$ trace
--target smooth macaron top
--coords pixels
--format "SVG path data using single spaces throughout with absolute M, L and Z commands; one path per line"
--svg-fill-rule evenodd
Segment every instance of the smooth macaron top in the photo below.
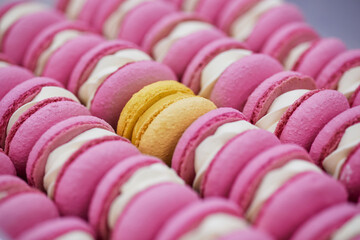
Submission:
M 0 175 L 16 175 L 16 170 L 14 166 L 14 165 L 9 157 L 5 154 L 1 148 L 0 149 Z
M 11 197 L 16 194 L 20 194 L 20 193 L 32 191 L 33 192 L 37 190 L 33 189 L 25 182 L 21 179 L 16 176 L 6 175 L 0 175 L 0 190 L 1 194 L 0 203 Z

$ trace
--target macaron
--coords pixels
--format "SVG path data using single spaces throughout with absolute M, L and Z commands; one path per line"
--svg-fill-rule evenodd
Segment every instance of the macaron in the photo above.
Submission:
M 212 102 L 202 97 L 195 96 L 191 90 L 182 84 L 175 81 L 161 81 L 152 84 L 145 87 L 135 94 L 125 106 L 121 114 L 118 122 L 117 131 L 119 135 L 129 139 L 142 153 L 151 155 L 161 159 L 170 166 L 172 157 L 177 143 L 184 131 L 198 118 L 204 114 L 216 108 Z
M 219 107 L 231 107 L 242 111 L 247 99 L 254 89 L 263 81 L 267 78 L 283 70 L 282 66 L 275 60 L 263 54 L 252 54 L 251 51 L 244 49 L 244 45 L 240 43 L 234 43 L 235 40 L 223 39 L 212 42 L 199 51 L 199 52 L 189 65 L 185 73 L 183 80 L 184 84 L 191 87 L 200 96 L 207 98 L 214 102 Z M 262 68 L 262 71 L 257 70 Z
M 88 110 L 80 104 L 76 97 L 72 93 L 61 87 L 60 83 L 52 79 L 46 78 L 33 78 L 18 85 L 9 92 L 0 102 L 0 123 L 1 145 L 4 149 L 5 153 L 10 157 L 14 164 L 17 172 L 20 177 L 25 177 L 25 169 L 28 156 L 33 146 L 43 133 L 56 123 L 73 116 L 84 115 L 89 115 Z
M 15 63 L 5 54 L 3 53 L 0 53 L 0 68 L 7 67 L 13 64 Z
M 59 239 L 74 239 L 91 240 L 95 240 L 94 232 L 88 224 L 80 219 L 73 217 L 65 217 L 63 218 L 53 219 L 44 222 L 27 231 L 21 235 L 18 239 L 23 240 L 38 240 Z
M 306 150 L 297 145 L 285 144 L 275 146 L 264 151 L 255 157 L 238 176 L 230 193 L 230 199 L 239 205 L 243 211 L 246 219 L 259 229 L 268 233 L 276 239 L 289 239 L 300 226 L 313 216 L 323 210 L 329 207 L 346 201 L 347 197 L 347 193 L 341 183 L 323 173 L 312 161 Z
M 0 175 L 16 175 L 16 171 L 14 165 L 8 156 L 4 153 L 2 149 L 0 147 Z
M 39 34 L 37 36 L 29 47 L 24 60 L 24 65 L 38 76 L 42 76 L 54 78 L 66 86 L 71 73 L 74 67 L 81 57 L 83 55 L 92 48 L 103 41 L 102 37 L 90 32 L 88 26 L 83 23 L 62 21 L 62 22 L 49 26 Z
M 83 21 L 87 23 L 91 26 L 92 26 L 94 21 L 94 17 L 96 14 L 100 6 L 102 1 L 96 0 L 87 0 L 83 1 L 69 0 L 57 0 L 56 3 L 56 9 L 64 13 L 67 18 L 71 20 L 76 20 Z
M 106 239 L 110 237 L 117 240 L 120 236 L 127 239 L 154 239 L 157 233 L 170 217 L 178 211 L 190 203 L 198 200 L 198 196 L 189 188 L 185 186 L 183 181 L 176 174 L 173 170 L 169 168 L 160 160 L 156 158 L 144 155 L 137 155 L 129 158 L 119 163 L 108 172 L 98 185 L 90 206 L 89 215 L 89 220 L 92 226 L 97 232 L 99 237 Z
M 360 216 L 360 209 L 353 205 L 348 203 L 344 203 L 332 207 L 325 210 L 321 212 L 306 222 L 296 233 L 291 240 L 302 240 L 300 239 L 317 240 L 332 239 L 336 240 L 353 239 L 358 239 L 360 236 L 360 230 L 359 226 Z
M 286 70 L 291 70 L 303 73 L 317 79 L 319 74 L 327 64 L 340 54 L 346 50 L 346 46 L 341 40 L 334 38 L 320 38 L 316 32 L 310 27 L 304 23 L 294 23 L 292 24 L 288 24 L 281 28 L 272 35 L 267 42 L 262 52 L 278 59 L 284 66 Z
M 360 50 L 349 50 L 339 55 L 330 62 L 322 71 L 319 75 L 317 79 L 317 84 L 319 88 L 324 88 L 335 89 L 342 93 L 349 99 L 351 104 L 354 100 L 357 94 L 354 94 L 360 86 L 360 81 L 356 81 L 360 76 Z
M 355 202 L 357 201 L 360 195 L 360 177 L 358 173 L 360 169 L 360 154 L 360 139 L 359 134 L 360 128 L 360 105 L 347 110 L 341 113 L 326 124 L 314 140 L 310 150 L 310 154 L 316 164 L 323 168 L 331 175 L 342 183 L 347 188 L 351 200 Z
M 27 177 L 29 184 L 35 187 L 46 191 L 49 197 L 54 200 L 62 215 L 67 215 L 78 216 L 86 219 L 89 204 L 97 184 L 109 169 L 119 162 L 128 157 L 139 154 L 138 150 L 126 140 L 115 134 L 110 125 L 98 118 L 90 116 L 79 116 L 77 117 L 69 118 L 53 126 L 41 136 L 34 146 L 29 156 L 27 167 Z
M 261 240 L 272 240 L 273 238 L 269 235 L 261 231 L 253 229 L 248 229 L 244 230 L 240 230 L 223 237 L 218 240 L 233 240 L 242 239 Z
M 232 1 L 228 4 L 226 6 L 221 13 L 218 22 L 218 26 L 230 36 L 242 42 L 246 42 L 253 51 L 258 52 L 260 51 L 267 40 L 276 30 L 287 24 L 294 22 L 302 22 L 304 18 L 300 10 L 293 5 L 284 3 L 280 0 L 267 0 L 263 1 L 255 0 L 242 0 L 238 1 Z
M 295 143 L 309 150 L 313 141 L 322 128 L 333 118 L 350 107 L 345 96 L 335 90 L 315 90 L 316 86 L 313 80 L 309 76 L 294 72 L 281 72 L 269 78 L 259 85 L 249 98 L 244 109 L 244 113 L 250 120 L 254 124 L 275 134 L 284 143 Z
M 14 176 L 0 176 L 0 190 L 1 194 L 0 205 L 0 229 L 12 238 L 16 238 L 24 232 L 45 221 L 59 217 L 58 211 L 54 203 L 43 194 L 34 189 L 30 188 L 25 182 Z
M 10 66 L 2 67 L 0 69 L 0 86 L 1 84 L 0 93 L 0 100 L 13 88 L 17 85 L 29 79 L 34 77 L 34 75 L 28 70 L 24 68 L 18 66 L 12 65 L 8 65 Z
M 0 12 L 0 24 L 1 28 L 0 35 L 0 50 L 10 57 L 16 64 L 23 64 L 23 59 L 28 48 L 37 35 L 44 29 L 49 26 L 63 20 L 64 19 L 61 13 L 55 10 L 50 9 L 47 5 L 38 2 L 26 1 L 13 1 L 1 7 Z
M 153 61 L 149 55 L 142 51 L 134 44 L 126 41 L 117 40 L 115 41 L 110 41 L 100 44 L 89 51 L 79 60 L 75 67 L 68 84 L 68 89 L 77 95 L 84 105 L 86 105 L 92 114 L 105 120 L 115 128 L 121 112 L 127 102 L 129 101 L 133 94 L 137 92 L 147 85 L 162 80 L 176 80 L 176 77 L 169 67 L 157 62 Z
M 226 35 L 196 14 L 182 13 L 173 13 L 163 18 L 154 25 L 149 31 L 144 40 L 142 45 L 145 50 L 146 51 L 151 54 L 156 61 L 161 62 L 171 67 L 178 77 L 181 78 L 187 66 L 201 48 L 212 41 L 222 38 Z
M 202 201 L 195 202 L 187 206 L 169 219 L 163 227 L 155 239 L 160 240 L 167 240 L 186 239 L 190 240 L 201 239 L 219 239 L 224 236 L 237 231 L 247 229 L 249 224 L 241 216 L 241 212 L 237 205 L 227 200 L 219 198 L 210 198 Z
M 171 2 L 158 0 L 149 2 L 147 1 L 135 1 L 113 0 L 104 0 L 100 6 L 94 20 L 94 25 L 100 33 L 101 32 L 107 39 L 116 39 L 118 38 L 130 41 L 140 45 L 149 30 L 155 24 L 162 18 L 167 15 L 176 11 L 176 7 Z
M 352 98 L 350 99 L 350 103 L 351 102 L 353 107 L 355 106 L 359 106 L 360 104 L 360 88 L 358 88 L 354 93 Z

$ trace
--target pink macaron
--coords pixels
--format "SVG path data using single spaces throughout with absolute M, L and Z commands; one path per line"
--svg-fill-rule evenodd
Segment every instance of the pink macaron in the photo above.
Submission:
M 32 73 L 28 70 L 24 68 L 17 66 L 13 65 L 9 65 L 9 66 L 0 68 L 0 83 L 1 87 L 0 90 L 0 100 L 13 88 L 17 85 L 29 79 L 34 77 Z
M 356 106 L 343 112 L 331 120 L 318 134 L 311 147 L 310 154 L 316 164 L 317 164 L 323 168 L 331 175 L 345 185 L 349 193 L 350 199 L 355 202 L 357 201 L 360 195 L 360 176 L 358 173 L 360 170 L 360 150 L 360 140 L 358 132 L 359 132 L 360 118 L 360 106 Z
M 0 175 L 16 175 L 16 171 L 14 165 L 8 156 L 4 153 L 2 149 L 0 147 Z
M 45 221 L 59 217 L 58 211 L 54 203 L 43 194 L 31 188 L 22 180 L 14 176 L 0 176 L 0 190 L 2 194 L 2 198 L 0 200 L 0 226 L 1 230 L 11 237 L 16 238 L 27 230 Z
M 26 164 L 29 153 L 37 140 L 50 127 L 58 122 L 73 116 L 84 115 L 89 115 L 88 110 L 80 104 L 76 97 L 69 91 L 61 87 L 60 83 L 52 79 L 46 78 L 33 78 L 18 85 L 9 92 L 0 102 L 0 123 L 1 145 L 4 149 L 5 153 L 11 158 L 16 168 L 18 175 L 24 177 Z
M 311 240 L 339 239 L 358 239 L 360 236 L 359 225 L 360 209 L 354 205 L 346 203 L 342 204 L 336 205 L 321 212 L 307 221 L 293 236 L 292 240 L 300 240 L 304 239 Z
M 91 26 L 92 26 L 94 21 L 94 17 L 100 6 L 102 2 L 103 1 L 95 0 L 78 1 L 74 0 L 57 0 L 56 3 L 56 7 L 59 11 L 63 12 L 68 19 L 75 20 L 83 21 L 87 23 Z
M 292 235 L 304 222 L 317 213 L 333 205 L 346 201 L 347 195 L 346 191 L 340 183 L 325 174 L 315 165 L 311 163 L 311 159 L 306 150 L 296 145 L 285 144 L 283 145 L 278 145 L 264 151 L 253 159 L 238 176 L 230 194 L 230 199 L 239 205 L 247 219 L 256 227 L 270 234 L 276 239 L 289 239 Z
M 261 240 L 272 240 L 273 238 L 269 235 L 261 231 L 253 229 L 247 229 L 245 230 L 240 230 L 225 236 L 219 239 L 220 240 L 235 240 L 242 239 Z
M 97 29 L 100 32 L 109 39 L 116 39 L 118 38 L 130 41 L 140 45 L 149 30 L 155 24 L 163 17 L 176 11 L 176 7 L 169 1 L 157 0 L 149 2 L 145 1 L 130 2 L 122 0 L 104 0 L 100 6 L 94 20 L 94 25 Z
M 88 27 L 84 23 L 63 21 L 61 22 L 50 26 L 43 31 L 34 39 L 25 56 L 24 65 L 38 76 L 44 76 L 54 78 L 66 86 L 69 78 L 74 67 L 81 57 L 83 55 L 92 48 L 103 41 L 103 40 L 100 36 L 90 32 Z
M 115 134 L 113 129 L 104 121 L 98 118 L 90 116 L 79 116 L 77 117 L 69 118 L 53 126 L 41 136 L 34 146 L 29 156 L 27 167 L 27 177 L 29 184 L 47 192 L 48 196 L 53 199 L 62 215 L 75 215 L 86 219 L 88 207 L 92 196 L 97 184 L 109 169 L 119 162 L 128 157 L 139 154 L 139 151 L 125 139 Z
M 335 116 L 349 108 L 348 100 L 340 93 L 333 90 L 315 90 L 316 86 L 313 80 L 309 76 L 294 72 L 281 72 L 269 78 L 259 85 L 249 98 L 244 109 L 244 113 L 256 126 L 274 133 L 283 143 L 295 143 L 309 150 L 313 141 L 322 128 Z
M 63 239 L 78 239 L 95 240 L 94 232 L 88 224 L 80 219 L 72 217 L 66 217 L 62 218 L 54 219 L 49 220 L 37 225 L 29 230 L 23 233 L 18 239 L 23 240 L 38 240 Z
M 270 1 L 248 0 L 241 0 L 239 1 L 231 1 L 224 9 L 220 15 L 218 23 L 218 26 L 229 35 L 240 41 L 246 42 L 253 51 L 258 52 L 260 51 L 267 40 L 276 30 L 289 23 L 294 22 L 303 22 L 303 16 L 299 9 L 293 5 L 284 3 L 281 1 Z
M 0 53 L 0 68 L 6 67 L 10 65 L 14 64 L 13 60 L 10 59 L 12 58 L 9 58 L 6 54 L 2 53 Z
M 64 19 L 60 12 L 50 9 L 47 5 L 30 1 L 17 1 L 4 5 L 0 10 L 0 23 L 2 27 L 0 42 L 0 47 L 1 51 L 8 55 L 16 64 L 23 64 L 23 59 L 28 48 L 37 35 L 44 29 L 49 26 Z
M 184 186 L 182 180 L 178 177 L 174 171 L 169 168 L 160 160 L 156 158 L 144 155 L 140 155 L 131 157 L 120 163 L 107 173 L 98 185 L 90 206 L 89 215 L 89 220 L 92 226 L 103 240 L 110 237 L 116 240 L 120 236 L 130 239 L 153 239 L 160 228 L 166 221 L 169 217 L 186 205 L 199 199 L 196 194 L 188 188 Z M 151 217 L 152 221 L 143 222 L 144 219 L 150 219 Z M 152 218 L 153 214 L 156 214 L 157 218 Z
M 359 106 L 360 104 L 360 88 L 359 88 L 354 92 L 353 96 L 350 101 L 351 102 L 353 107 L 355 106 Z
M 172 68 L 178 77 L 181 78 L 187 66 L 201 48 L 205 45 L 213 41 L 225 37 L 224 33 L 217 29 L 212 25 L 204 20 L 199 16 L 195 14 L 179 13 L 173 13 L 163 18 L 151 28 L 145 38 L 142 47 L 153 56 L 155 60 L 165 64 Z
M 68 89 L 76 94 L 80 99 L 89 109 L 92 114 L 105 120 L 115 128 L 121 112 L 123 108 L 133 95 L 145 86 L 152 83 L 162 80 L 176 80 L 176 77 L 169 67 L 157 62 L 152 61 L 151 57 L 141 50 L 135 44 L 125 41 L 117 40 L 102 43 L 89 51 L 83 56 L 77 64 L 73 72 L 68 85 Z

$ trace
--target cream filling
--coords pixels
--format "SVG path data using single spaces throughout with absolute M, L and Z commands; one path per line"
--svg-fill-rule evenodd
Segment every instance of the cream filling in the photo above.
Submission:
M 52 41 L 51 45 L 48 48 L 42 52 L 37 61 L 36 67 L 34 73 L 39 76 L 43 73 L 45 67 L 48 60 L 55 51 L 57 50 L 67 42 L 83 34 L 79 31 L 75 30 L 65 30 L 56 34 Z
M 283 62 L 283 63 L 285 70 L 292 70 L 295 66 L 297 62 L 304 53 L 311 47 L 312 43 L 313 42 L 306 42 L 298 45 L 291 50 L 288 55 Z
M 348 156 L 351 152 L 360 142 L 360 123 L 351 126 L 347 128 L 344 134 L 341 139 L 339 144 L 336 150 L 326 157 L 323 162 L 323 166 L 327 172 L 333 176 L 337 179 L 338 179 L 342 168 Z
M 198 191 L 200 190 L 200 186 L 204 175 L 206 171 L 213 159 L 216 155 L 226 143 L 237 135 L 248 130 L 257 129 L 257 127 L 248 122 L 244 120 L 240 120 L 242 121 L 238 121 L 224 124 L 217 129 L 214 135 L 208 137 L 201 142 L 198 146 L 195 151 L 195 160 L 194 164 L 196 175 L 193 185 L 193 188 Z
M 252 52 L 248 50 L 242 49 L 232 49 L 221 53 L 211 60 L 202 71 L 201 76 L 201 89 L 199 95 L 206 98 L 210 98 L 211 93 L 214 86 L 217 81 L 223 72 L 231 65 L 237 61 L 243 58 L 252 54 Z
M 43 178 L 44 185 L 49 197 L 52 198 L 54 191 L 54 186 L 57 178 L 60 171 L 64 165 L 74 153 L 87 143 L 92 140 L 101 138 L 107 136 L 116 136 L 116 134 L 110 131 L 104 129 L 98 128 L 93 128 L 82 133 L 78 135 L 68 142 L 58 147 L 51 152 L 48 157 L 46 163 L 44 179 Z
M 240 16 L 233 22 L 231 26 L 230 31 L 231 36 L 238 40 L 242 41 L 246 41 L 252 32 L 261 16 L 271 9 L 281 5 L 283 1 L 281 0 L 262 0 L 252 8 Z
M 153 48 L 153 55 L 156 60 L 160 62 L 162 62 L 173 44 L 180 39 L 190 35 L 197 32 L 214 28 L 215 27 L 210 24 L 205 22 L 197 21 L 186 21 L 177 25 L 168 36 L 160 40 Z
M 338 83 L 338 91 L 342 93 L 348 98 L 352 97 L 351 96 L 356 90 L 359 87 L 360 83 L 360 66 L 356 67 L 355 67 L 345 72 Z
M 310 171 L 315 172 L 322 172 L 320 168 L 313 164 L 304 160 L 298 160 L 294 159 L 296 160 L 292 160 L 283 166 L 279 168 L 273 170 L 269 172 L 265 175 L 256 191 L 256 192 L 249 207 L 246 212 L 246 218 L 252 222 L 255 220 L 258 213 L 262 206 L 268 198 L 284 185 L 288 181 L 292 178 L 299 174 Z
M 360 215 L 356 215 L 350 220 L 346 223 L 338 230 L 335 232 L 331 238 L 331 240 L 351 240 L 358 236 L 360 236 Z
M 103 32 L 105 36 L 109 39 L 117 39 L 118 37 L 119 32 L 121 24 L 127 13 L 139 5 L 144 2 L 150 1 L 154 1 L 152 0 L 127 0 L 120 4 L 120 6 L 108 17 L 103 26 Z
M 79 230 L 75 230 L 64 234 L 63 235 L 56 238 L 53 240 L 94 240 L 94 237 L 90 234 L 86 232 Z
M 200 0 L 184 0 L 182 6 L 183 11 L 188 12 L 195 12 L 196 10 L 197 5 Z
M 59 97 L 63 97 L 71 99 L 77 102 L 79 102 L 75 95 L 73 94 L 69 91 L 63 88 L 59 87 L 51 86 L 47 86 L 49 87 L 43 87 L 39 93 L 29 102 L 23 105 L 16 110 L 11 116 L 8 123 L 7 128 L 7 134 L 8 134 L 13 126 L 19 119 L 21 115 L 27 111 L 27 110 L 35 105 L 41 101 L 42 101 L 49 98 Z
M 242 219 L 238 217 L 223 213 L 216 213 L 218 214 L 213 214 L 203 219 L 201 223 L 195 229 L 191 231 L 186 233 L 179 238 L 179 240 L 197 240 L 199 239 L 214 240 L 238 230 L 242 230 L 247 228 L 247 223 Z
M 48 8 L 44 5 L 39 3 L 31 2 L 24 2 L 13 7 L 4 14 L 1 19 L 0 24 L 0 41 L 2 41 L 2 38 L 5 34 L 8 29 L 17 21 L 23 17 L 34 13 L 40 12 Z
M 82 9 L 87 1 L 88 0 L 70 0 L 67 6 L 66 10 L 66 14 L 67 18 L 74 20 L 77 19 Z
M 108 215 L 108 225 L 110 229 L 113 229 L 115 225 L 118 218 L 126 206 L 135 195 L 146 189 L 158 184 L 163 183 L 173 183 L 184 184 L 183 180 L 177 176 L 176 172 L 165 165 L 160 163 L 156 163 L 149 166 L 146 166 L 139 169 L 132 175 L 128 181 L 121 186 L 119 190 L 120 194 L 117 198 L 115 198 L 110 207 Z
M 0 68 L 7 67 L 11 65 L 10 63 L 4 61 L 0 61 Z
M 95 68 L 93 69 L 91 74 L 85 82 L 81 86 L 79 90 L 78 95 L 81 101 L 89 108 L 91 107 L 91 102 L 96 92 L 99 87 L 105 80 L 109 76 L 115 72 L 120 68 L 125 65 L 133 62 L 151 60 L 151 58 L 145 53 L 140 50 L 136 49 L 125 49 L 117 52 L 111 55 L 106 56 L 99 60 Z
M 255 125 L 262 129 L 264 129 L 270 132 L 274 133 L 276 129 L 277 125 L 281 118 L 283 114 L 287 111 L 290 106 L 296 102 L 296 100 L 297 100 L 310 91 L 310 90 L 303 89 L 299 89 L 297 90 L 293 90 L 285 93 L 276 98 L 271 105 L 266 115 L 261 118 Z
M 7 195 L 8 197 L 8 194 L 5 190 L 4 192 L 0 192 L 0 200 L 6 197 Z

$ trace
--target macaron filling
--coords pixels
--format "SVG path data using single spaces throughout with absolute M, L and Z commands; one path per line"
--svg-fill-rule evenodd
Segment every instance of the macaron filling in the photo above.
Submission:
M 51 56 L 61 47 L 68 42 L 78 37 L 82 34 L 82 32 L 77 30 L 72 29 L 68 29 L 59 32 L 54 36 L 50 45 L 47 49 L 44 50 L 38 58 L 36 62 L 36 66 L 34 72 L 38 76 L 42 75 L 46 66 L 46 64 Z
M 66 9 L 65 13 L 67 17 L 67 18 L 72 19 L 77 19 L 82 10 L 84 6 L 87 1 L 88 0 L 69 0 Z
M 298 61 L 304 53 L 308 51 L 311 47 L 313 42 L 309 41 L 311 42 L 305 42 L 298 45 L 292 49 L 291 50 L 288 54 L 283 63 L 285 70 L 292 70 L 296 65 Z
M 236 216 L 224 213 L 216 213 L 211 215 L 210 215 L 203 219 L 199 225 L 194 229 L 182 235 L 178 240 L 194 240 L 201 239 L 214 240 L 238 230 L 242 230 L 247 228 L 247 223 L 242 219 Z
M 317 172 L 322 173 L 321 169 L 315 165 L 309 162 L 302 160 L 295 159 L 290 161 L 284 165 L 278 168 L 274 169 L 270 171 L 262 178 L 261 182 L 256 191 L 249 206 L 246 211 L 246 217 L 249 221 L 254 222 L 260 210 L 265 202 L 278 190 L 291 179 L 296 176 L 303 173 L 308 172 Z
M 86 240 L 94 240 L 94 237 L 89 233 L 84 231 L 78 230 L 73 230 L 75 231 L 71 231 L 56 237 L 56 240 L 79 240 L 77 239 Z
M 145 61 L 150 61 L 151 57 L 142 51 L 137 49 L 123 49 L 111 55 L 104 56 L 99 60 L 89 76 L 79 89 L 78 94 L 80 100 L 89 108 L 91 107 L 91 103 L 94 97 L 97 90 L 101 85 L 110 75 L 114 73 L 120 68 L 126 65 L 134 62 Z
M 244 120 L 240 120 L 242 121 L 238 121 L 227 123 L 219 127 L 214 134 L 208 137 L 201 142 L 198 146 L 195 151 L 195 158 L 194 165 L 196 176 L 193 184 L 193 188 L 198 191 L 200 191 L 200 187 L 205 173 L 214 158 L 217 154 L 226 144 L 229 141 L 237 135 L 244 132 L 248 130 L 257 129 L 257 127 L 248 122 Z
M 287 111 L 289 107 L 293 104 L 300 98 L 310 91 L 311 90 L 303 89 L 296 89 L 298 90 L 293 90 L 285 93 L 277 97 L 272 103 L 267 112 L 265 116 L 264 116 L 258 121 L 257 121 L 255 125 L 262 129 L 264 129 L 270 132 L 274 133 L 279 122 L 283 114 Z
M 0 61 L 0 68 L 2 68 L 7 67 L 11 65 L 10 63 L 4 61 Z
M 196 21 L 185 21 L 180 23 L 173 29 L 169 35 L 157 42 L 153 48 L 152 54 L 157 61 L 162 62 L 171 48 L 173 44 L 175 44 L 177 41 L 190 35 L 201 31 L 213 29 L 215 27 L 214 26 L 206 22 Z
M 48 87 L 43 87 L 37 95 L 30 101 L 19 107 L 11 116 L 8 122 L 7 126 L 7 130 L 6 134 L 9 134 L 10 130 L 19 119 L 21 116 L 23 114 L 29 109 L 34 106 L 38 103 L 46 99 L 58 97 L 62 97 L 70 99 L 74 101 L 79 102 L 75 95 L 73 94 L 69 91 L 63 88 L 59 87 L 51 86 L 46 86 Z
M 119 194 L 113 201 L 110 206 L 108 216 L 108 227 L 112 230 L 115 226 L 117 220 L 121 214 L 128 203 L 139 193 L 149 188 L 158 184 L 165 183 L 171 183 L 184 184 L 183 180 L 177 176 L 176 172 L 165 165 L 161 163 L 157 163 L 142 167 L 136 170 L 128 180 L 123 184 L 121 186 L 119 190 Z
M 200 0 L 183 0 L 182 6 L 182 10 L 186 12 L 192 12 L 196 11 L 197 4 L 198 4 Z
M 348 221 L 335 232 L 331 237 L 332 240 L 350 240 L 355 239 L 355 238 L 360 236 L 360 216 L 359 214 L 355 216 Z
M 112 12 L 112 14 L 108 17 L 103 26 L 103 32 L 106 37 L 110 39 L 116 39 L 118 36 L 121 26 L 122 23 L 127 14 L 133 9 L 144 2 L 152 1 L 154 0 L 126 0 L 119 4 L 119 5 L 116 10 Z
M 339 144 L 335 150 L 323 160 L 322 164 L 326 171 L 337 179 L 340 177 L 340 174 L 348 156 L 352 151 L 360 142 L 360 123 L 357 123 L 347 128 L 339 143 Z
M 28 15 L 43 11 L 47 9 L 46 5 L 38 3 L 32 2 L 23 2 L 25 3 L 18 4 L 14 6 L 5 13 L 2 17 L 0 21 L 0 40 L 1 42 L 3 37 L 13 24 L 20 19 Z
M 340 80 L 339 79 L 337 90 L 342 93 L 349 99 L 360 85 L 360 66 L 358 66 L 353 68 L 352 68 L 344 73 Z
M 267 12 L 272 9 L 281 5 L 283 1 L 281 0 L 261 0 L 263 1 L 258 1 L 258 3 L 237 18 L 232 24 L 230 28 L 230 35 L 236 39 L 241 41 L 245 41 L 248 39 L 260 18 Z
M 211 93 L 213 88 L 223 72 L 231 65 L 237 61 L 243 58 L 252 54 L 252 52 L 248 50 L 242 49 L 232 49 L 221 53 L 211 60 L 204 68 L 201 73 L 201 89 L 199 95 L 206 98 L 210 98 Z
M 49 155 L 46 162 L 45 170 L 45 174 L 43 179 L 44 187 L 47 192 L 49 197 L 53 198 L 55 184 L 57 179 L 60 172 L 63 167 L 74 153 L 87 143 L 93 140 L 102 138 L 108 136 L 116 136 L 116 134 L 108 130 L 100 128 L 93 128 L 82 133 L 78 135 L 65 144 L 59 146 L 52 151 Z

